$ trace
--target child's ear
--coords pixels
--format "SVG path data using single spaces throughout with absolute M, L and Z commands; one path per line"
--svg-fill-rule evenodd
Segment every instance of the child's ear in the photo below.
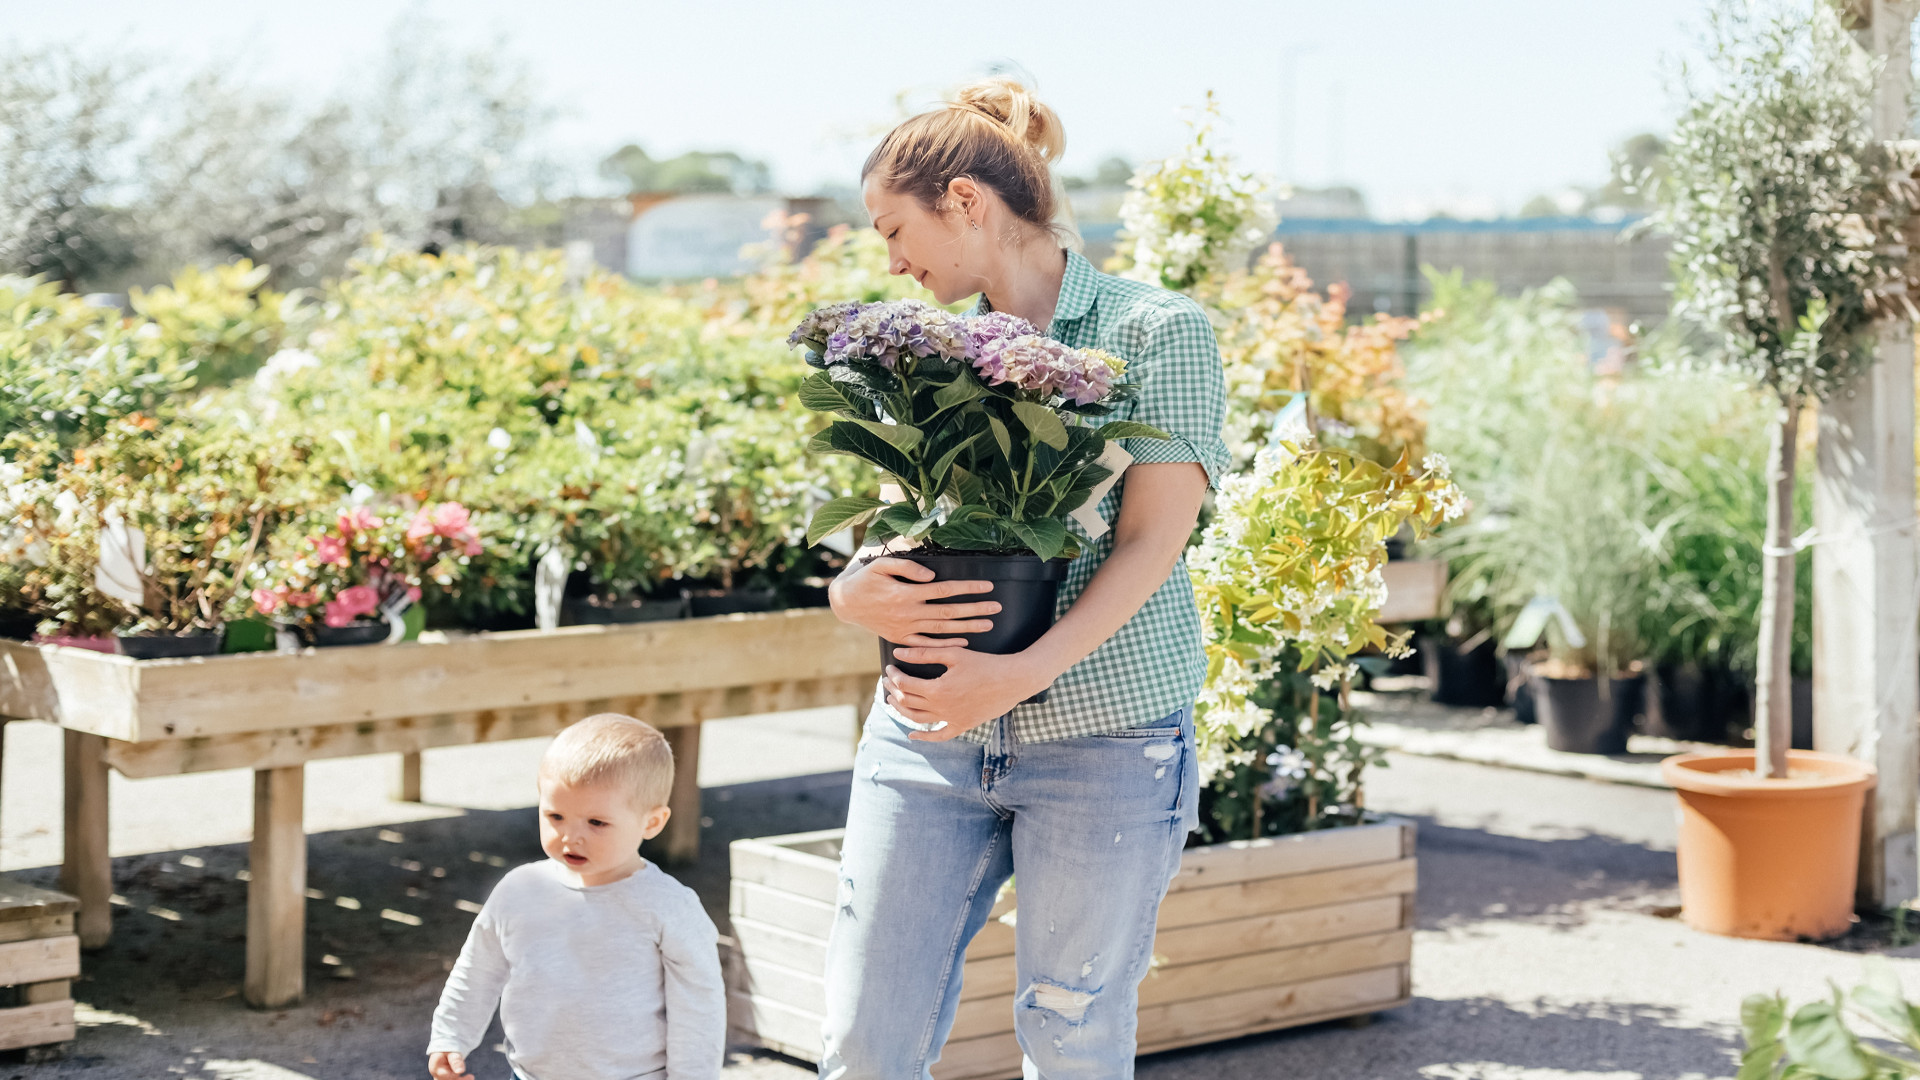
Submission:
M 643 823 L 643 839 L 653 839 L 663 830 L 671 816 L 671 809 L 667 806 L 663 805 L 654 808 L 647 813 Z

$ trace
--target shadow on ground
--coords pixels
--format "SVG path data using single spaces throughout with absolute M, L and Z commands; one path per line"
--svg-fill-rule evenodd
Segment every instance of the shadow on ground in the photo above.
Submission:
M 1737 1066 L 1738 1040 L 1694 1027 L 1671 1026 L 1669 1010 L 1648 1006 L 1600 1005 L 1580 1014 L 1561 1009 L 1528 1009 L 1489 999 L 1418 1000 L 1360 1027 L 1334 1022 L 1140 1058 L 1137 1075 L 1143 1080 L 1215 1080 L 1220 1077 L 1297 1076 L 1328 1080 L 1520 1080 L 1533 1075 L 1568 1080 L 1673 1080 L 1730 1074 Z
M 1570 927 L 1581 925 L 1595 905 L 1645 910 L 1678 904 L 1675 855 L 1598 835 L 1546 840 L 1511 837 L 1476 830 L 1441 826 L 1426 818 L 1417 818 L 1420 877 L 1417 901 L 1420 929 L 1441 929 L 1492 918 L 1535 921 Z

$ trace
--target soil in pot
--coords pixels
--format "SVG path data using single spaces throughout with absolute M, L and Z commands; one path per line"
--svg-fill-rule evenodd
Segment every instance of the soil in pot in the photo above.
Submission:
M 685 589 L 683 593 L 690 617 L 696 618 L 741 613 L 767 612 L 774 609 L 775 591 L 772 587 L 741 587 L 730 589 Z
M 1865 796 L 1876 778 L 1867 764 L 1839 755 L 1791 751 L 1788 778 L 1769 780 L 1754 775 L 1754 751 L 1730 750 L 1675 756 L 1662 763 L 1663 776 L 1675 787 L 1681 806 L 1678 863 L 1683 919 L 1695 929 L 1732 936 L 1778 940 L 1827 939 L 1846 932 L 1852 924 L 1861 821 Z
M 566 625 L 622 624 L 680 619 L 685 617 L 688 605 L 685 597 L 665 598 L 627 597 L 610 601 L 598 596 L 566 597 L 563 602 L 561 624 Z
M 1558 751 L 1593 754 L 1624 754 L 1635 716 L 1642 711 L 1644 678 L 1638 675 L 1608 679 L 1607 698 L 1603 701 L 1598 678 L 1554 678 L 1535 672 L 1530 680 L 1535 692 L 1539 721 L 1546 730 L 1547 746 Z
M 198 628 L 179 633 L 137 634 L 115 634 L 115 649 L 117 653 L 137 659 L 157 659 L 213 655 L 220 652 L 224 638 L 222 628 L 216 627 L 211 629 Z
M 315 647 L 325 647 L 380 644 L 388 640 L 392 628 L 384 621 L 358 620 L 345 626 L 333 627 L 322 624 L 307 628 L 308 641 Z
M 1424 635 L 1418 639 L 1417 653 L 1432 687 L 1431 697 L 1434 702 L 1448 705 L 1485 708 L 1502 706 L 1506 703 L 1507 678 L 1497 654 L 1497 646 L 1490 635 L 1480 634 L 1462 644 L 1433 635 Z
M 979 580 L 993 583 L 991 593 L 966 594 L 933 601 L 937 603 L 962 604 L 990 599 L 999 603 L 1002 611 L 990 617 L 994 627 L 985 633 L 963 635 L 970 650 L 993 654 L 1011 654 L 1024 650 L 1042 637 L 1053 624 L 1059 585 L 1072 561 L 1065 559 L 1043 560 L 1033 555 L 999 555 L 968 553 L 923 554 L 911 550 L 897 555 L 933 569 L 936 581 Z M 881 641 L 882 664 L 893 665 L 910 676 L 935 679 L 946 671 L 943 665 L 894 662 L 892 642 Z M 1047 700 L 1045 689 L 1024 703 L 1038 703 Z

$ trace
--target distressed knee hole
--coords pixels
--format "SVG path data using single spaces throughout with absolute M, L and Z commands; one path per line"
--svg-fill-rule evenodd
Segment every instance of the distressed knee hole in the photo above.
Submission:
M 1033 982 L 1029 988 L 1034 1008 L 1056 1014 L 1072 1026 L 1083 1022 L 1086 1012 L 1097 996 L 1096 992 L 1084 991 L 1042 982 Z
M 1177 744 L 1170 742 L 1150 743 L 1144 749 L 1144 755 L 1147 759 L 1158 762 L 1164 762 L 1170 760 L 1177 751 Z
M 849 878 L 842 876 L 839 881 L 837 901 L 839 911 L 849 919 L 855 919 L 856 915 L 853 906 L 855 887 L 853 883 Z

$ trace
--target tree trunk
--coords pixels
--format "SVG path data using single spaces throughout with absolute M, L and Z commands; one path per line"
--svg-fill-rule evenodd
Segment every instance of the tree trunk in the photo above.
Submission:
M 1771 425 L 1767 477 L 1766 529 L 1762 563 L 1762 592 L 1759 622 L 1755 705 L 1756 771 L 1766 778 L 1784 778 L 1787 774 L 1787 754 L 1791 738 L 1791 650 L 1796 596 L 1795 583 L 1796 560 L 1792 546 L 1793 512 L 1799 406 L 1798 396 L 1782 398 Z

